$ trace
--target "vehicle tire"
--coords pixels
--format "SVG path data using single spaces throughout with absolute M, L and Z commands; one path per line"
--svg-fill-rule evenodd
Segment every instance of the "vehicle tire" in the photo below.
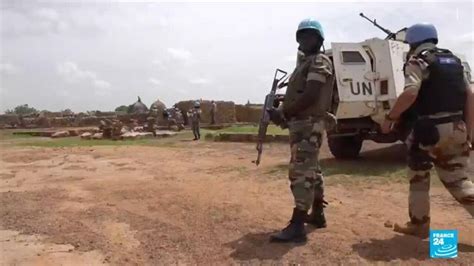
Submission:
M 352 136 L 330 137 L 328 135 L 328 145 L 331 152 L 336 159 L 353 159 L 358 157 L 362 146 L 363 141 L 356 136 Z

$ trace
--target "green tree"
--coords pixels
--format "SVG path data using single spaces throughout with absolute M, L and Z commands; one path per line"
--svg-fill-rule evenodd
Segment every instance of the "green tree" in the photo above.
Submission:
M 22 105 L 17 106 L 12 110 L 8 110 L 4 113 L 10 114 L 25 115 L 27 115 L 33 113 L 35 113 L 39 111 L 32 107 L 27 106 L 29 105 L 28 104 L 24 104 Z
M 129 106 L 123 105 L 120 106 L 115 109 L 115 112 L 124 112 L 124 113 L 128 112 L 129 108 Z

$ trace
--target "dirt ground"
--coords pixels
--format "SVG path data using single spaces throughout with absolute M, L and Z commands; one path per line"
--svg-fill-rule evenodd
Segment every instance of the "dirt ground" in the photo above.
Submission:
M 407 221 L 407 183 L 402 176 L 403 172 L 389 178 L 387 172 L 402 169 L 404 160 L 403 149 L 400 145 L 386 146 L 367 143 L 362 158 L 355 162 L 336 162 L 329 154 L 325 144 L 321 155 L 322 161 L 328 168 L 326 192 L 329 205 L 327 209 L 328 228 L 315 230 L 308 225 L 309 241 L 303 245 L 268 243 L 269 235 L 287 224 L 292 210 L 292 198 L 289 190 L 285 167 L 289 151 L 287 145 L 280 144 L 266 145 L 262 165 L 257 167 L 251 163 L 256 154 L 253 144 L 178 141 L 175 146 L 116 146 L 55 148 L 1 146 L 0 185 L 0 265 L 158 265 L 181 264 L 221 265 L 226 264 L 306 264 L 317 265 L 352 264 L 451 264 L 472 265 L 474 261 L 474 224 L 468 215 L 438 183 L 431 188 L 432 229 L 459 229 L 459 257 L 452 260 L 429 260 L 429 241 L 395 233 L 385 224 Z

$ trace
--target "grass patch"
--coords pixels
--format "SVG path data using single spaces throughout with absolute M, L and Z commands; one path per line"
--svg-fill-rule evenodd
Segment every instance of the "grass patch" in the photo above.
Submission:
M 0 138 L 3 140 L 14 139 L 27 139 L 36 138 L 38 137 L 34 136 L 27 134 L 15 134 L 17 135 L 11 134 L 0 134 Z
M 98 140 L 85 140 L 78 137 L 71 137 L 54 139 L 50 138 L 44 138 L 36 137 L 32 139 L 27 139 L 21 142 L 14 143 L 14 145 L 21 146 L 30 146 L 51 148 L 66 147 L 81 147 L 104 146 L 145 146 L 168 147 L 177 147 L 181 140 L 190 139 L 192 134 L 188 133 L 179 133 L 177 136 L 161 138 L 151 138 L 132 140 L 110 140 L 106 139 Z
M 405 172 L 406 166 L 400 163 L 388 163 L 382 164 L 373 162 L 366 160 L 361 159 L 357 160 L 337 160 L 333 158 L 329 158 L 327 159 L 321 160 L 321 166 L 326 176 L 343 175 L 350 175 L 368 177 L 381 177 L 394 178 Z
M 254 125 L 236 125 L 218 130 L 201 129 L 201 135 L 205 137 L 203 139 L 212 141 L 217 136 L 220 134 L 237 134 L 254 135 L 258 135 L 258 126 Z M 284 136 L 289 134 L 288 129 L 281 129 L 280 127 L 273 125 L 269 125 L 267 129 L 267 135 L 272 136 L 272 135 L 277 136 Z
M 232 133 L 251 134 L 257 134 L 258 132 L 258 126 L 248 125 L 243 126 L 235 125 L 230 127 L 218 130 L 213 131 L 211 130 L 206 130 L 206 132 L 213 133 Z M 267 134 L 270 135 L 288 135 L 288 130 L 286 129 L 281 129 L 280 127 L 273 125 L 269 125 L 267 130 Z
M 0 140 L 18 139 L 29 138 L 33 138 L 33 136 L 26 134 L 14 135 L 13 133 L 18 130 L 8 129 L 4 129 L 6 130 L 0 130 Z
M 107 139 L 97 140 L 85 140 L 78 137 L 55 138 L 32 136 L 27 134 L 13 135 L 13 132 L 17 132 L 17 129 L 9 129 L 5 130 L 0 130 L 0 145 L 5 146 L 27 146 L 51 148 L 66 147 L 81 147 L 104 146 L 148 146 L 171 147 L 179 147 L 184 142 L 182 141 L 192 139 L 192 132 L 188 131 L 189 130 L 179 132 L 174 136 L 159 138 L 148 138 L 132 140 L 111 140 Z M 35 131 L 35 129 L 25 129 L 24 132 Z
M 283 174 L 288 172 L 288 164 L 279 164 L 269 169 L 265 172 L 265 174 L 272 175 L 278 175 Z
M 402 164 L 388 164 L 382 165 L 369 162 L 361 162 L 360 160 L 350 161 L 341 161 L 331 158 L 321 160 L 321 166 L 325 179 L 325 183 L 328 185 L 342 184 L 353 185 L 357 183 L 368 182 L 382 183 L 393 182 L 401 183 L 406 182 L 406 166 Z M 279 164 L 269 169 L 266 174 L 271 175 L 286 176 L 288 172 L 288 164 Z
M 378 164 L 375 162 L 368 160 L 361 163 L 361 160 L 347 161 L 339 161 L 332 158 L 320 160 L 325 180 L 325 185 L 336 185 L 340 184 L 345 185 L 355 185 L 371 183 L 378 184 L 399 183 L 408 184 L 407 167 L 404 163 L 394 163 Z M 278 178 L 287 178 L 288 170 L 288 164 L 279 164 L 267 170 L 264 174 Z M 443 186 L 435 170 L 431 170 L 431 184 L 435 186 Z
M 383 165 L 371 164 L 370 162 L 366 163 L 362 163 L 359 161 L 338 161 L 335 159 L 331 158 L 329 159 L 325 159 L 320 162 L 323 172 L 325 177 L 328 177 L 340 175 L 346 175 L 368 177 L 372 176 L 377 177 L 384 176 L 382 177 L 393 178 L 405 173 L 406 166 L 401 164 Z M 280 164 L 276 166 L 269 169 L 266 173 L 271 174 L 279 173 L 288 171 L 288 164 Z
M 192 140 L 193 134 L 189 130 L 178 132 L 175 136 L 160 138 L 150 138 L 131 140 L 111 140 L 107 139 L 97 140 L 85 140 L 78 137 L 55 138 L 31 136 L 32 135 L 13 135 L 14 130 L 6 130 L 4 131 L 0 131 L 0 145 L 11 146 L 21 146 L 44 147 L 48 148 L 71 147 L 81 147 L 104 146 L 145 146 L 168 147 L 178 147 L 183 146 L 184 141 Z
M 48 139 L 40 139 L 32 141 L 24 142 L 17 144 L 23 146 L 49 147 L 78 147 L 101 146 L 116 146 L 139 145 L 144 145 L 151 144 L 152 140 L 147 139 L 135 140 L 120 141 L 108 140 L 83 140 L 79 138 L 75 137 L 68 137 L 70 138 Z
M 15 145 L 29 141 L 39 138 L 40 137 L 36 137 L 29 135 L 25 134 L 17 135 L 13 135 L 14 130 L 0 130 L 0 146 L 8 146 Z

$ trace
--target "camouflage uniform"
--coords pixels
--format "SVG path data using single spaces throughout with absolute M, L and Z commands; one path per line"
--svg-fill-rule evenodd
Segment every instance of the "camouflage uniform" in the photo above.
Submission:
M 211 123 L 212 125 L 216 124 L 216 118 L 217 106 L 215 102 L 212 102 L 210 114 L 211 116 Z
M 168 109 L 164 109 L 162 112 L 162 116 L 164 120 L 165 120 L 167 124 L 168 130 L 172 130 L 171 129 L 172 124 L 170 120 L 171 120 L 171 115 Z
M 179 131 L 184 129 L 182 113 L 181 112 L 178 108 L 172 108 L 164 110 L 164 116 L 167 122 L 168 129 L 170 130 L 174 130 Z
M 426 238 L 429 229 L 430 213 L 430 202 L 429 198 L 430 180 L 430 171 L 434 165 L 439 177 L 444 185 L 455 199 L 474 217 L 474 185 L 470 180 L 467 170 L 470 150 L 467 138 L 467 131 L 465 122 L 461 120 L 434 125 L 439 133 L 439 139 L 430 145 L 424 145 L 415 140 L 415 132 L 412 132 L 408 138 L 407 143 L 409 149 L 408 160 L 409 169 L 408 174 L 410 184 L 409 195 L 409 212 L 410 222 L 408 228 L 400 228 L 398 225 L 394 230 L 411 234 L 410 226 L 415 225 L 423 225 L 425 230 L 418 232 Z M 419 57 L 411 57 L 405 67 L 405 90 L 414 90 L 419 92 L 423 81 L 428 79 L 430 74 L 430 70 L 426 61 Z M 421 44 L 412 54 L 417 55 L 425 50 L 435 48 L 435 45 L 430 43 Z M 453 113 L 443 112 L 427 116 L 431 119 L 441 119 L 457 114 Z M 465 78 L 465 86 L 469 86 Z
M 147 130 L 148 132 L 152 132 L 154 137 L 155 135 L 156 137 L 155 123 L 156 125 L 156 118 L 153 116 L 151 115 L 147 117 Z
M 319 154 L 319 150 L 322 144 L 323 136 L 325 125 L 324 119 L 330 103 L 334 82 L 333 67 L 329 58 L 319 52 L 318 54 L 309 56 L 301 60 L 289 80 L 288 87 L 283 105 L 283 112 L 286 114 L 287 110 L 297 98 L 307 81 L 318 81 L 324 84 L 320 89 L 319 96 L 309 108 L 300 112 L 287 117 L 290 137 L 291 153 L 291 157 L 289 167 L 289 179 L 291 183 L 290 187 L 293 194 L 296 208 L 307 212 L 311 207 L 314 201 L 321 205 L 324 201 L 323 176 L 318 160 Z
M 174 126 L 176 125 L 176 120 L 173 118 L 169 117 L 167 120 L 168 131 L 169 130 L 174 130 Z
M 289 179 L 291 183 L 290 187 L 294 197 L 295 207 L 301 210 L 308 211 L 311 207 L 314 200 L 323 201 L 324 194 L 323 181 L 323 175 L 318 161 L 319 155 L 319 150 L 322 144 L 324 128 L 324 124 L 322 120 L 314 121 L 309 118 L 306 120 L 292 120 L 288 122 L 290 138 L 291 156 L 289 167 Z
M 191 125 L 194 137 L 195 137 L 195 141 L 196 140 L 200 139 L 200 122 L 201 110 L 197 108 L 193 108 L 188 111 L 188 116 L 191 120 Z
M 179 131 L 184 129 L 184 122 L 182 113 L 178 108 L 174 108 L 174 114 L 176 121 L 176 123 L 178 130 Z

